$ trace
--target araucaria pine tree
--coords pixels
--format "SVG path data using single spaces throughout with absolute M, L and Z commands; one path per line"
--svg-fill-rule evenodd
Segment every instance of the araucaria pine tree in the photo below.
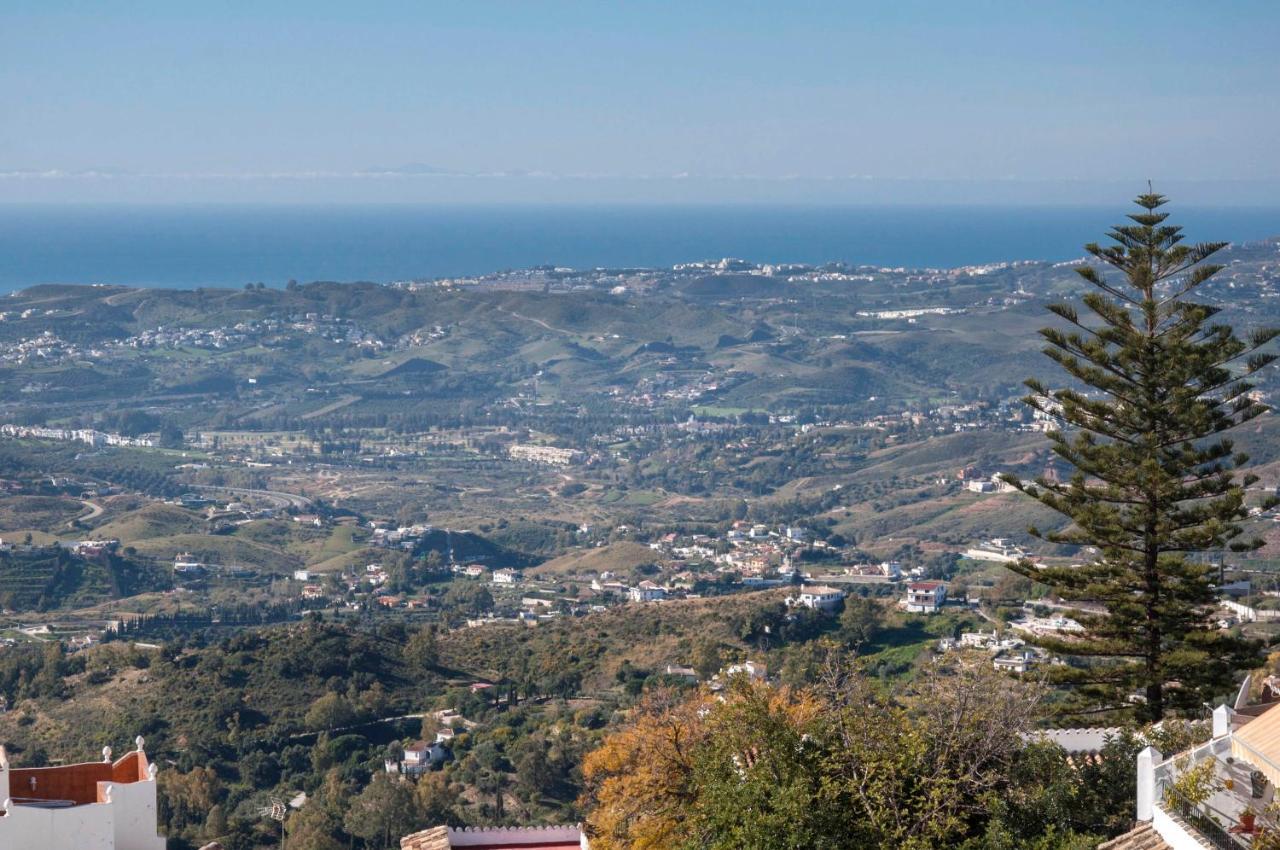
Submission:
M 1258 645 L 1220 631 L 1213 622 L 1215 569 L 1205 563 L 1205 554 L 1217 550 L 1248 551 L 1262 543 L 1241 538 L 1247 513 L 1246 489 L 1257 478 L 1238 472 L 1248 460 L 1223 433 L 1267 411 L 1255 398 L 1249 377 L 1274 361 L 1276 355 L 1260 352 L 1280 329 L 1259 329 L 1240 339 L 1230 326 L 1213 321 L 1220 308 L 1193 299 L 1192 294 L 1222 268 L 1206 261 L 1227 243 L 1182 245 L 1181 227 L 1166 225 L 1165 198 L 1151 192 L 1135 199 L 1141 210 L 1108 234 L 1115 246 L 1086 245 L 1098 262 L 1075 270 L 1094 288 L 1083 296 L 1084 316 L 1066 302 L 1049 307 L 1067 326 L 1044 329 L 1045 353 L 1070 376 L 1067 388 L 1051 390 L 1037 380 L 1026 381 L 1031 393 L 1024 402 L 1058 422 L 1048 435 L 1053 451 L 1074 469 L 1064 480 L 1007 481 L 1069 519 L 1061 530 L 1030 533 L 1045 541 L 1091 547 L 1097 552 L 1084 566 L 1041 569 L 1024 560 L 1013 569 L 1051 587 L 1066 600 L 1100 603 L 1107 613 L 1075 612 L 1084 633 L 1041 643 L 1074 662 L 1058 674 L 1073 690 L 1072 709 L 1099 711 L 1135 709 L 1139 719 L 1158 721 L 1170 711 L 1194 710 L 1233 687 L 1234 673 L 1257 663 Z

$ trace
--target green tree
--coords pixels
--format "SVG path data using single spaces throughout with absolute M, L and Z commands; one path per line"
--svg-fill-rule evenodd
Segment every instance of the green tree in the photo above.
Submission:
M 228 822 L 223 806 L 215 804 L 210 809 L 205 821 L 204 833 L 206 838 L 212 841 L 225 836 L 229 830 Z
M 414 801 L 420 823 L 424 825 L 458 825 L 460 821 L 457 812 L 459 801 L 459 792 L 444 772 L 440 771 L 425 775 L 418 780 L 414 792 Z
M 350 806 L 343 819 L 343 825 L 347 832 L 363 839 L 369 847 L 390 848 L 398 845 L 399 838 L 417 828 L 418 822 L 413 785 L 400 777 L 394 777 L 384 772 L 376 772 L 362 792 L 350 801 Z
M 434 671 L 439 662 L 439 653 L 437 635 L 434 625 L 426 625 L 416 631 L 406 644 L 404 651 L 404 656 L 407 663 L 424 673 L 429 673 Z
M 355 709 L 344 696 L 331 692 L 323 695 L 315 700 L 305 714 L 304 722 L 308 728 L 318 731 L 331 730 L 351 725 L 356 719 Z
M 308 850 L 345 850 L 346 843 L 338 841 L 333 835 L 340 830 L 339 825 L 330 814 L 316 807 L 309 806 L 289 817 L 287 825 L 287 836 L 288 846 Z
M 1181 228 L 1165 224 L 1164 197 L 1150 192 L 1135 199 L 1140 210 L 1108 234 L 1118 244 L 1085 248 L 1100 263 L 1076 269 L 1093 290 L 1082 296 L 1086 317 L 1068 302 L 1049 307 L 1067 326 L 1042 329 L 1046 354 L 1074 380 L 1068 388 L 1052 390 L 1033 378 L 1025 403 L 1060 423 L 1048 435 L 1053 451 L 1075 469 L 1064 481 L 1005 479 L 1071 521 L 1061 530 L 1030 533 L 1049 542 L 1097 547 L 1098 555 L 1082 567 L 1040 569 L 1026 560 L 1012 567 L 1022 575 L 1052 585 L 1065 599 L 1103 602 L 1107 614 L 1076 613 L 1086 632 L 1069 640 L 1044 640 L 1053 651 L 1084 659 L 1065 679 L 1076 686 L 1076 697 L 1091 708 L 1125 710 L 1135 689 L 1145 698 L 1136 713 L 1157 721 L 1170 709 L 1193 709 L 1230 688 L 1233 672 L 1256 663 L 1256 647 L 1217 631 L 1210 621 L 1214 603 L 1209 567 L 1194 557 L 1208 550 L 1257 548 L 1259 541 L 1238 541 L 1247 512 L 1245 489 L 1257 479 L 1235 474 L 1247 460 L 1222 433 L 1266 411 L 1254 398 L 1249 377 L 1276 359 L 1260 351 L 1280 330 L 1263 328 L 1240 340 L 1230 326 L 1212 320 L 1221 309 L 1190 297 L 1222 267 L 1205 262 L 1226 243 L 1182 244 Z M 1105 265 L 1119 271 L 1120 281 L 1104 274 Z
M 724 664 L 719 645 L 716 641 L 705 637 L 695 645 L 691 661 L 691 665 L 701 679 L 708 680 L 718 672 Z
M 845 641 L 855 646 L 870 642 L 878 632 L 883 624 L 884 610 L 879 602 L 868 597 L 852 596 L 845 599 L 844 608 L 840 616 L 840 632 Z

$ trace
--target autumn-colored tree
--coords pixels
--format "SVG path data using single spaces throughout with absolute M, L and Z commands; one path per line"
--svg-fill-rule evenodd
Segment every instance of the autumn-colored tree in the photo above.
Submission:
M 651 695 L 636 711 L 630 724 L 607 738 L 586 760 L 584 805 L 592 846 L 604 850 L 738 850 L 789 850 L 800 847 L 822 850 L 932 850 L 947 847 L 985 848 L 980 839 L 992 826 L 991 803 L 1010 791 L 1010 774 L 1027 745 L 1039 696 L 1035 687 L 1018 685 L 983 666 L 931 672 L 912 688 L 892 695 L 859 675 L 830 666 L 820 686 L 795 689 L 736 679 L 719 698 L 703 691 L 685 701 L 668 694 Z M 1026 844 L 1058 849 L 1086 846 L 1090 839 L 1068 816 L 1050 822 L 1036 835 L 1019 835 Z M 1071 782 L 1069 765 L 1058 759 L 1062 781 Z
M 459 825 L 458 806 L 461 798 L 459 788 L 452 783 L 444 772 L 433 772 L 423 776 L 417 781 L 414 791 L 414 803 L 418 819 L 422 824 L 441 825 Z
M 689 807 L 696 797 L 691 785 L 696 751 L 708 734 L 702 713 L 711 709 L 712 701 L 706 693 L 686 700 L 671 692 L 661 691 L 649 694 L 636 709 L 630 724 L 607 738 L 601 747 L 587 756 L 583 768 L 587 790 L 584 802 L 589 809 L 588 822 L 592 845 L 600 850 L 664 850 L 681 845 L 689 815 Z

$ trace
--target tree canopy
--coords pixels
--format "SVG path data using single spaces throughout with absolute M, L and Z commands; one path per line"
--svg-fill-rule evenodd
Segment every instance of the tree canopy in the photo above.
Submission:
M 973 850 L 1036 846 L 1058 850 L 1083 850 L 1128 824 L 1133 783 L 1096 782 L 1104 764 L 1109 776 L 1131 776 L 1135 747 L 1118 740 L 1108 755 L 1086 771 L 1075 770 L 1058 747 L 1034 742 L 1033 723 L 1041 695 L 1035 686 L 1014 684 L 982 666 L 932 671 L 910 688 L 891 694 L 866 677 L 828 666 L 820 684 L 795 689 L 736 679 L 721 697 L 704 691 L 687 698 L 655 691 L 637 708 L 629 724 L 611 735 L 584 761 L 586 822 L 592 845 L 607 850 L 655 850 L 659 848 L 831 848 L 965 848 Z

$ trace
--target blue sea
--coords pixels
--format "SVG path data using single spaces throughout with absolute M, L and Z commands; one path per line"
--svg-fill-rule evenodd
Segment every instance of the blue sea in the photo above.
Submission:
M 472 274 L 544 264 L 581 268 L 655 266 L 729 256 L 764 262 L 845 262 L 888 266 L 943 267 L 1021 259 L 1069 260 L 1081 256 L 1084 242 L 1104 240 L 1106 230 L 1130 210 L 1125 208 L 1057 207 L 546 206 L 123 206 L 0 205 L 0 293 L 40 283 L 103 283 L 161 287 L 239 286 L 252 281 L 278 287 L 291 279 L 382 282 Z M 1280 235 L 1280 208 L 1169 208 L 1193 241 L 1249 241 Z

